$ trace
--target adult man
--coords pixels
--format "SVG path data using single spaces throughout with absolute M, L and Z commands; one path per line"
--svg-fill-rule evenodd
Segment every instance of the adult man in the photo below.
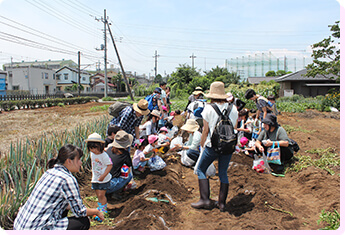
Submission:
M 188 101 L 187 105 L 185 109 L 185 111 L 187 111 L 188 105 L 192 102 L 198 99 L 203 99 L 203 94 L 204 94 L 201 87 L 196 87 L 193 93 L 188 97 Z
M 151 112 L 148 108 L 148 104 L 147 100 L 143 99 L 141 99 L 138 103 L 134 103 L 132 106 L 128 106 L 121 110 L 118 117 L 115 117 L 111 120 L 109 125 L 115 125 L 119 127 L 123 130 L 132 135 L 136 138 L 134 142 L 135 143 L 139 142 L 139 125 L 141 124 L 144 115 L 147 115 Z
M 272 111 L 269 109 L 270 107 L 269 103 L 268 105 L 268 100 L 264 97 L 258 94 L 252 89 L 248 89 L 245 94 L 245 98 L 249 100 L 253 100 L 256 104 L 257 109 L 256 119 L 258 119 L 259 118 L 262 122 L 262 119 L 266 118 L 267 113 L 271 113 Z

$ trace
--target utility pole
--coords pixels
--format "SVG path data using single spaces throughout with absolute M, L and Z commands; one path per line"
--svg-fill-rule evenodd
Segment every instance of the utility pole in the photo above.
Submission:
M 152 57 L 155 58 L 155 68 L 154 66 L 155 74 L 155 79 L 157 76 L 157 60 L 160 55 L 157 54 L 157 50 L 155 50 L 155 55 Z
M 288 57 L 284 56 L 284 71 L 287 72 L 287 58 Z
M 106 9 L 104 9 L 104 19 L 102 19 L 102 21 L 104 24 L 104 82 L 105 84 L 104 97 L 107 97 L 108 95 L 108 85 L 107 68 L 107 41 L 106 30 L 107 22 Z
M 126 82 L 127 89 L 131 98 L 132 101 L 134 101 L 133 95 L 132 93 L 127 79 L 126 76 L 121 60 L 116 46 L 115 41 L 114 39 L 110 28 L 109 23 L 107 23 L 109 31 L 114 47 L 116 54 L 118 58 L 119 64 L 121 68 L 122 73 L 124 78 L 125 84 Z
M 78 51 L 78 96 L 80 96 L 80 76 L 81 78 L 80 73 L 80 51 Z
M 192 68 L 194 68 L 194 58 L 196 58 L 196 55 L 195 57 L 193 52 L 191 57 L 190 55 L 190 58 L 192 58 Z

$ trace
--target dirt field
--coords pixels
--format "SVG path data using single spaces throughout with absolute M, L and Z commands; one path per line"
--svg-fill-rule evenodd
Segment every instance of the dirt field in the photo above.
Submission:
M 252 159 L 241 154 L 234 154 L 232 158 L 228 172 L 230 184 L 227 202 L 227 212 L 222 213 L 216 208 L 209 210 L 197 210 L 190 207 L 190 203 L 197 201 L 199 197 L 197 178 L 192 169 L 182 166 L 178 157 L 173 155 L 163 157 L 167 163 L 167 167 L 162 171 L 153 173 L 148 170 L 142 175 L 134 177 L 139 188 L 122 193 L 123 199 L 119 201 L 109 200 L 109 219 L 107 223 L 98 224 L 90 229 L 105 230 L 111 229 L 122 230 L 126 229 L 139 230 L 164 229 L 181 230 L 315 230 L 324 227 L 324 223 L 318 226 L 317 221 L 322 210 L 330 211 L 336 208 L 340 213 L 340 167 L 333 169 L 335 174 L 331 175 L 325 171 L 314 167 L 309 167 L 297 173 L 289 172 L 283 177 L 277 177 L 267 174 L 257 173 L 251 169 Z M 0 120 L 1 125 L 0 134 L 1 142 L 0 151 L 6 151 L 12 141 L 26 137 L 30 138 L 40 136 L 43 131 L 48 132 L 69 129 L 79 123 L 88 121 L 107 112 L 91 112 L 90 107 L 104 104 L 100 103 L 90 103 L 88 104 L 32 110 L 23 110 L 0 113 Z M 278 123 L 293 127 L 289 137 L 297 141 L 301 149 L 299 153 L 316 158 L 316 154 L 304 153 L 307 150 L 332 147 L 340 156 L 340 114 L 307 111 L 301 114 L 284 113 L 278 117 Z M 96 195 L 91 189 L 90 174 L 83 174 L 81 182 L 81 195 L 85 198 Z M 210 178 L 211 199 L 218 200 L 219 181 L 217 176 Z M 170 201 L 155 202 L 144 200 L 146 196 Z M 86 204 L 95 208 L 97 202 L 85 200 Z

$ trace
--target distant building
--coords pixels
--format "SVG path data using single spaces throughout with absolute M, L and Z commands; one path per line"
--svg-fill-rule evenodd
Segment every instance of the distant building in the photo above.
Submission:
M 65 66 L 73 68 L 77 68 L 79 66 L 74 61 L 70 60 L 66 60 L 62 59 L 63 60 L 56 60 L 40 61 L 24 62 L 25 61 L 20 62 L 16 62 L 8 63 L 3 65 L 4 68 L 7 72 L 7 68 L 12 67 L 21 68 L 34 67 L 47 68 L 55 70 L 59 69 Z
M 65 87 L 70 87 L 74 85 L 72 84 L 78 84 L 79 77 L 78 76 L 78 69 L 72 68 L 65 66 L 56 71 L 55 73 L 56 83 L 56 88 L 57 92 L 66 90 L 65 89 Z M 91 74 L 85 71 L 81 71 L 80 74 L 80 84 L 84 87 L 84 91 L 81 92 L 89 92 L 90 90 L 90 76 Z
M 279 96 L 292 96 L 293 94 L 297 94 L 302 95 L 306 97 L 315 97 L 319 95 L 326 95 L 330 89 L 335 88 L 336 90 L 340 90 L 340 83 L 337 83 L 335 79 L 330 79 L 331 75 L 325 77 L 321 75 L 317 75 L 315 78 L 302 76 L 307 73 L 307 69 L 302 69 L 302 70 L 292 73 L 284 75 L 276 79 L 276 82 L 280 83 L 280 91 Z
M 55 71 L 51 69 L 47 68 L 43 68 L 39 66 L 38 67 L 30 65 L 26 67 L 22 66 L 18 67 L 17 66 L 13 67 L 5 67 L 8 75 L 8 82 L 7 90 L 15 90 L 28 91 L 32 94 L 54 94 L 56 90 Z

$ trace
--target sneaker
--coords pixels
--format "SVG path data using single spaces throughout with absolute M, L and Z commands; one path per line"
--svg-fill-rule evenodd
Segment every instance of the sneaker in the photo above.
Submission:
M 131 189 L 132 187 L 132 183 L 128 183 L 124 188 L 123 191 L 127 191 Z

